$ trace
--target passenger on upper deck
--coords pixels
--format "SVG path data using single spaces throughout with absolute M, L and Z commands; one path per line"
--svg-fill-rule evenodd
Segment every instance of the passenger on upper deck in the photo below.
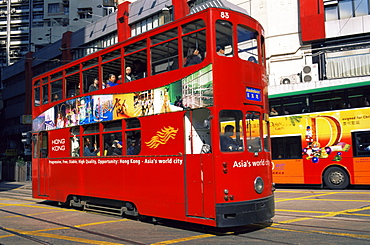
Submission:
M 136 77 L 132 74 L 132 70 L 130 66 L 127 66 L 125 70 L 125 83 L 130 82 L 136 80 Z
M 146 72 L 145 66 L 141 60 L 135 60 L 133 63 L 133 74 L 135 78 L 136 79 L 140 79 L 146 77 L 145 70 Z
M 217 46 L 216 49 L 217 54 L 220 56 L 225 56 L 225 51 L 223 47 L 219 46 Z
M 196 48 L 190 48 L 188 51 L 188 56 L 186 58 L 185 67 L 201 63 L 202 61 L 199 54 L 199 50 Z
M 118 85 L 116 78 L 117 77 L 113 74 L 109 74 L 107 82 L 106 87 L 112 87 Z
M 99 82 L 98 78 L 95 78 L 93 82 L 89 87 L 88 93 L 89 92 L 97 91 L 99 88 Z
M 60 99 L 58 95 L 58 93 L 54 93 L 52 97 L 52 102 L 58 101 Z

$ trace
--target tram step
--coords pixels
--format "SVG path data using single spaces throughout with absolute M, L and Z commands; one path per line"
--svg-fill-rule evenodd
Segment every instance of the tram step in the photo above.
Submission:
M 84 206 L 84 211 L 92 211 L 109 214 L 118 215 L 122 216 L 122 214 L 128 209 L 124 207 L 120 208 L 117 208 L 104 206 L 94 205 L 86 203 Z

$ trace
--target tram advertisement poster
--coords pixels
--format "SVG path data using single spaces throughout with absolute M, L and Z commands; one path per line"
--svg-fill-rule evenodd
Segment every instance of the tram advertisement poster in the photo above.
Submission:
M 33 131 L 37 131 L 57 129 L 99 122 L 125 118 L 145 116 L 157 114 L 181 111 L 187 108 L 199 108 L 213 105 L 212 66 L 210 65 L 182 79 L 164 86 L 150 90 L 121 94 L 108 94 L 88 96 L 67 100 L 49 109 L 34 119 L 33 124 Z

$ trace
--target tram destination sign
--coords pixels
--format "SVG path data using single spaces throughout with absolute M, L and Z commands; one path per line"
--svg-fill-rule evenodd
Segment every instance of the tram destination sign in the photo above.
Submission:
M 246 87 L 246 99 L 248 100 L 257 101 L 261 101 L 261 90 L 259 89 L 254 88 L 250 87 Z

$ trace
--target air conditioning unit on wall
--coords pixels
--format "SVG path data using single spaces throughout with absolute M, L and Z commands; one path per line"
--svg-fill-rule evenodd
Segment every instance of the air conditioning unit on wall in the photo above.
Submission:
M 302 82 L 315 82 L 319 81 L 318 72 L 318 65 L 316 64 L 310 64 L 312 65 L 307 65 L 303 66 L 302 71 Z
M 297 76 L 298 75 L 292 74 L 294 75 L 284 76 L 280 77 L 280 84 L 288 84 L 297 83 L 299 82 Z

